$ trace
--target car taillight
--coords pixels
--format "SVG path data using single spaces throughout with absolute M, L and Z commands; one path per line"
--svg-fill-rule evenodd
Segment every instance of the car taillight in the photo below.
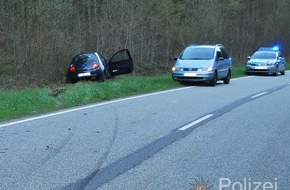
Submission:
M 75 66 L 71 66 L 70 68 L 70 72 L 76 72 L 76 70 Z
M 99 68 L 99 64 L 94 62 L 93 67 L 93 69 L 95 69 Z

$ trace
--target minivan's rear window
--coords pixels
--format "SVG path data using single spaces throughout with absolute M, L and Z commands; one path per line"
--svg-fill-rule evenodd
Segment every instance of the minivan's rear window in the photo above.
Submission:
M 208 48 L 192 47 L 188 47 L 190 48 L 186 48 L 179 58 L 183 60 L 206 60 L 213 59 L 214 57 L 215 48 Z

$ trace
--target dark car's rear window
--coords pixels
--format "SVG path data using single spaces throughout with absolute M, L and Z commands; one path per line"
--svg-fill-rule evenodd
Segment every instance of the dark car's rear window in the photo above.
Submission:
M 82 54 L 78 55 L 73 58 L 73 62 L 83 62 L 96 60 L 97 58 L 95 54 Z
M 196 59 L 205 60 L 213 59 L 215 50 L 215 48 L 210 48 L 188 47 L 190 48 L 186 48 L 179 58 L 183 60 L 192 60 Z

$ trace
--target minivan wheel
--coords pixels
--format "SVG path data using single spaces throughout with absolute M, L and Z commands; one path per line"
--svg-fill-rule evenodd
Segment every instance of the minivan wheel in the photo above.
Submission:
M 230 83 L 231 75 L 231 70 L 229 70 L 226 78 L 223 79 L 224 84 L 229 84 Z
M 216 86 L 217 80 L 217 73 L 215 72 L 213 77 L 211 81 L 210 82 L 210 86 Z

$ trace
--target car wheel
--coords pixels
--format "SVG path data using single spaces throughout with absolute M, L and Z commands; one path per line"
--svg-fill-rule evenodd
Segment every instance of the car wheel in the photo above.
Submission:
M 281 75 L 285 75 L 285 70 L 283 70 L 282 72 L 281 70 Z
M 223 79 L 223 81 L 225 84 L 229 84 L 230 83 L 231 75 L 231 70 L 229 70 L 226 78 Z
M 77 80 L 75 79 L 71 79 L 67 77 L 65 81 L 67 85 L 68 84 L 73 84 L 77 82 Z
M 183 85 L 187 86 L 193 83 L 186 81 L 177 81 L 182 85 Z
M 102 76 L 101 76 L 98 78 L 100 82 L 105 82 L 105 77 L 106 79 L 105 74 L 105 72 L 103 72 Z
M 213 77 L 210 82 L 210 86 L 216 86 L 217 80 L 217 73 L 215 72 Z
M 110 79 L 111 77 L 111 75 L 109 71 L 108 70 L 104 70 L 104 74 L 106 79 Z
M 278 68 L 276 68 L 275 73 L 274 71 L 273 76 L 277 76 L 278 71 L 277 73 Z

